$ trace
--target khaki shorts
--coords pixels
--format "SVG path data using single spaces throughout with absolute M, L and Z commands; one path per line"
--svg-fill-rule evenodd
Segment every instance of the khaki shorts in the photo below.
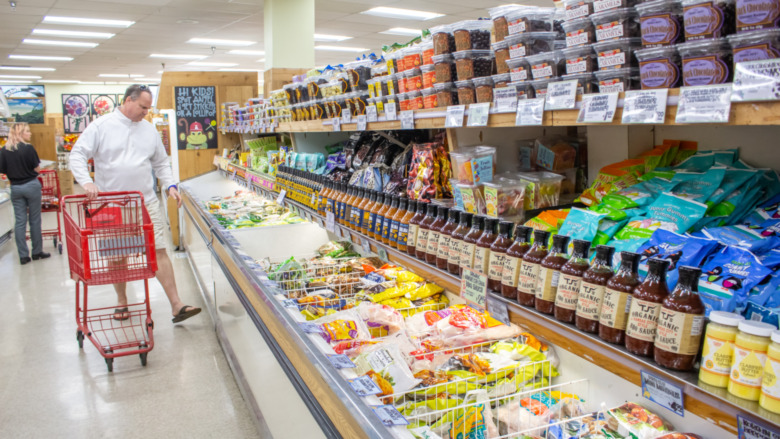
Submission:
M 166 249 L 167 247 L 165 240 L 165 233 L 166 225 L 160 206 L 160 202 L 155 198 L 145 204 L 154 228 L 155 249 Z

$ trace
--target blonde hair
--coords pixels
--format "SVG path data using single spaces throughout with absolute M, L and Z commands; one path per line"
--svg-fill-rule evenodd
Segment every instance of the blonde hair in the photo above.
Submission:
M 29 127 L 29 124 L 25 122 L 18 122 L 13 124 L 10 129 L 7 142 L 5 146 L 8 150 L 14 151 L 17 149 L 18 145 L 24 143 L 22 138 L 22 134 L 25 129 Z

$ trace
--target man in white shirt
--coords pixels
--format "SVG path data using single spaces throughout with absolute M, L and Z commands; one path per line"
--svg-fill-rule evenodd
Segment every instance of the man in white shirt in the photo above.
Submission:
M 112 113 L 103 116 L 91 123 L 79 137 L 70 155 L 70 165 L 75 179 L 85 190 L 89 199 L 94 199 L 100 191 L 140 191 L 143 195 L 145 204 L 154 225 L 158 269 L 156 276 L 171 303 L 174 324 L 200 313 L 201 309 L 183 303 L 178 294 L 171 262 L 166 251 L 164 239 L 164 223 L 159 202 L 153 188 L 152 169 L 167 190 L 170 197 L 176 200 L 180 208 L 182 203 L 170 166 L 170 162 L 158 133 L 150 122 L 143 120 L 152 106 L 152 93 L 146 85 L 131 85 L 126 91 L 122 105 Z M 117 320 L 127 320 L 130 315 L 127 308 L 126 283 L 113 284 L 118 296 L 118 304 L 113 317 Z M 90 177 L 87 162 L 93 158 L 95 166 L 95 181 Z

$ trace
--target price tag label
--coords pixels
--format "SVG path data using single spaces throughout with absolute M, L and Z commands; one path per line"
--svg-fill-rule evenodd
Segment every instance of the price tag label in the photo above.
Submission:
M 404 426 L 409 425 L 408 420 L 394 407 L 390 405 L 376 405 L 378 406 L 370 406 L 374 412 L 385 426 Z M 435 439 L 431 436 L 429 436 L 430 439 Z
M 679 100 L 677 110 L 676 123 L 727 123 L 729 119 L 731 103 L 732 84 L 724 84 L 724 85 L 685 87 L 680 88 Z
M 488 278 L 487 276 L 469 268 L 464 267 L 461 280 L 461 287 L 460 296 L 465 299 L 485 309 L 486 304 L 487 284 Z
M 662 378 L 645 371 L 641 371 L 641 383 L 642 393 L 644 397 L 666 408 L 680 416 L 684 416 L 684 395 L 683 390 L 680 386 L 670 383 Z
M 469 114 L 467 126 L 471 127 L 478 127 L 487 126 L 488 121 L 489 117 L 490 103 L 480 103 L 469 105 Z
M 367 116 L 365 115 L 358 115 L 357 118 L 357 128 L 355 128 L 359 131 L 365 131 L 367 127 Z
M 462 127 L 465 111 L 465 105 L 457 105 L 453 106 L 448 106 L 446 112 L 445 127 L 448 128 Z
M 546 110 L 571 109 L 575 108 L 576 102 L 576 95 L 578 84 L 578 80 L 565 81 L 551 82 L 548 86 L 547 95 Z
M 738 439 L 780 439 L 780 433 L 775 429 L 770 428 L 762 423 L 758 423 L 740 415 L 737 415 L 738 433 Z
M 324 223 L 322 219 L 323 218 L 318 217 L 314 217 L 315 221 L 319 227 L 324 227 Z
M 496 298 L 489 295 L 487 302 L 489 312 L 492 317 L 506 325 L 510 325 L 509 314 L 507 304 Z
M 400 113 L 401 125 L 401 129 L 414 129 L 414 113 L 411 109 L 407 111 L 403 111 Z
M 517 107 L 518 96 L 517 95 L 517 91 L 515 87 L 504 87 L 500 88 L 495 88 L 493 92 L 494 100 L 494 104 L 496 111 L 504 113 L 510 113 L 515 111 Z
M 286 190 L 283 189 L 279 194 L 277 197 L 276 202 L 278 204 L 282 206 L 284 206 L 284 203 L 286 195 Z
M 371 253 L 371 244 L 369 240 L 365 238 L 362 238 L 362 246 L 365 253 Z
M 348 241 L 348 242 L 353 243 L 352 238 L 351 232 L 347 228 L 343 228 L 341 229 L 342 237 Z
M 780 59 L 767 59 L 765 60 L 742 62 L 736 64 L 732 96 L 732 101 L 742 102 L 743 101 L 757 101 L 776 100 L 780 99 Z
M 300 322 L 299 324 L 301 329 L 306 333 L 311 334 L 322 334 L 323 331 L 320 325 L 315 323 L 307 322 Z
M 622 116 L 622 124 L 663 124 L 665 120 L 668 89 L 655 89 L 653 90 L 637 90 L 627 91 L 625 94 Z
M 332 212 L 326 212 L 325 229 L 329 232 L 334 233 L 335 231 L 335 214 Z M 319 225 L 322 226 L 322 224 L 318 221 Z
M 334 132 L 338 132 L 341 131 L 341 119 L 339 118 L 333 118 L 332 121 L 333 126 L 333 130 Z
M 388 262 L 389 259 L 388 258 L 387 251 L 383 248 L 379 247 L 377 251 L 378 256 L 382 261 L 387 262 Z
M 375 395 L 383 392 L 370 377 L 366 376 L 362 376 L 354 379 L 347 380 L 349 384 L 353 389 L 357 395 L 362 396 Z
M 392 121 L 397 120 L 396 102 L 390 102 L 384 105 L 384 107 L 387 121 Z
M 582 106 L 577 119 L 577 123 L 611 123 L 614 118 L 619 92 L 611 92 L 613 93 L 589 94 L 583 96 Z
M 355 368 L 356 366 L 350 358 L 343 354 L 325 354 L 334 367 L 338 369 Z
M 545 102 L 545 97 L 540 98 L 530 99 L 519 101 L 517 105 L 516 120 L 515 122 L 516 126 L 541 126 L 543 121 L 543 117 Z
M 376 106 L 369 106 L 367 107 L 366 108 L 366 113 L 367 121 L 370 122 L 376 122 L 378 118 Z
M 283 306 L 286 308 L 298 309 L 298 304 L 296 300 L 294 299 L 284 299 L 282 302 Z
M 351 122 L 352 117 L 351 110 L 349 109 L 342 109 L 341 118 L 341 122 L 345 124 Z

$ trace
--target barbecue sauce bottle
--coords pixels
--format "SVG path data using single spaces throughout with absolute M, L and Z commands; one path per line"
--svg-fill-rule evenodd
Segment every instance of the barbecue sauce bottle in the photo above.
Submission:
M 664 367 L 675 370 L 686 371 L 692 370 L 697 356 L 704 327 L 704 315 L 705 309 L 698 293 L 698 283 L 701 273 L 699 268 L 684 266 L 679 268 L 679 282 L 670 295 L 663 300 L 654 345 L 654 356 L 655 362 Z
M 630 306 L 625 338 L 626 349 L 633 354 L 648 357 L 653 356 L 654 347 L 658 318 L 660 314 L 662 303 L 669 294 L 666 278 L 670 261 L 652 258 L 648 262 L 648 273 L 646 279 L 640 285 L 635 288 Z
M 411 219 L 415 216 L 417 208 L 417 202 L 413 200 L 408 200 L 408 207 L 401 220 L 399 226 L 397 245 L 398 250 L 404 253 L 408 253 L 408 238 Z
M 472 218 L 472 226 L 468 233 L 464 236 L 463 245 L 461 246 L 460 267 L 460 275 L 465 267 L 470 269 L 474 267 L 474 259 L 477 240 L 482 235 L 485 223 L 485 217 L 477 215 Z
M 417 201 L 415 213 L 409 221 L 409 228 L 407 238 L 407 253 L 411 256 L 416 256 L 416 247 L 420 222 L 424 220 L 427 208 L 427 205 L 421 201 Z
M 426 252 L 426 262 L 436 267 L 436 262 L 438 254 L 438 250 L 439 238 L 442 230 L 446 224 L 449 212 L 449 208 L 440 206 L 435 220 L 431 225 Z
M 397 209 L 391 220 L 390 230 L 389 235 L 389 245 L 394 248 L 399 248 L 399 233 L 401 226 L 401 222 L 407 212 L 407 197 L 400 197 L 399 200 Z
M 427 206 L 427 212 L 425 217 L 419 226 L 419 228 L 416 245 L 416 257 L 422 261 L 426 261 L 427 248 L 431 227 L 436 218 L 438 206 L 430 203 Z
M 366 235 L 368 235 L 371 223 L 371 212 L 374 207 L 376 200 L 377 195 L 376 191 L 371 190 L 369 191 L 370 195 L 367 197 L 367 201 L 363 208 L 363 216 L 361 220 L 361 232 Z
M 509 299 L 517 300 L 518 280 L 520 265 L 523 255 L 531 248 L 530 239 L 530 234 L 532 230 L 530 227 L 518 225 L 515 230 L 515 236 L 514 241 L 507 250 L 504 268 L 503 270 L 501 290 L 503 296 Z
M 487 218 L 485 220 L 483 233 L 477 240 L 474 255 L 473 267 L 475 271 L 487 276 L 488 274 L 490 258 L 490 248 L 497 236 L 496 230 L 498 222 L 498 219 Z
M 458 227 L 453 231 L 451 239 L 447 264 L 447 269 L 451 274 L 458 275 L 460 274 L 460 262 L 461 248 L 464 244 L 464 238 L 471 228 L 473 214 L 465 212 L 460 212 Z
M 608 281 L 602 302 L 599 323 L 599 337 L 610 343 L 624 345 L 625 330 L 632 297 L 632 292 L 640 283 L 638 272 L 640 254 L 629 252 L 621 252 L 621 265 L 616 275 Z
M 532 246 L 525 254 L 520 264 L 520 268 L 518 278 L 518 290 L 517 301 L 522 305 L 530 307 L 534 307 L 535 303 L 536 291 L 541 262 L 548 253 L 547 247 L 549 239 L 549 232 L 540 230 L 534 230 L 534 241 Z
M 381 241 L 388 246 L 390 243 L 390 232 L 392 224 L 392 220 L 397 212 L 399 205 L 399 198 L 396 196 L 391 196 L 390 207 L 385 211 L 382 229 Z
M 575 317 L 575 324 L 579 330 L 591 333 L 598 333 L 599 321 L 601 306 L 606 284 L 614 274 L 612 267 L 612 259 L 614 252 L 614 248 L 609 246 L 599 245 L 596 250 L 596 256 L 590 268 L 584 273 L 580 286 Z
M 493 291 L 497 292 L 501 292 L 502 280 L 507 257 L 507 250 L 512 244 L 511 234 L 514 223 L 502 220 L 499 224 L 498 235 L 490 247 L 490 257 L 488 267 L 488 288 Z
M 554 235 L 552 248 L 550 253 L 541 261 L 536 292 L 535 307 L 538 311 L 547 314 L 553 314 L 560 277 L 560 269 L 568 262 L 567 248 L 570 238 L 563 235 Z
M 371 211 L 370 218 L 370 223 L 368 231 L 368 235 L 375 240 L 379 240 L 379 236 L 377 235 L 377 231 L 381 232 L 381 226 L 382 222 L 379 221 L 379 213 L 384 204 L 385 194 L 381 193 L 377 193 L 377 199 Z
M 440 232 L 436 261 L 436 265 L 439 269 L 446 270 L 448 269 L 448 261 L 450 249 L 452 245 L 452 235 L 458 226 L 459 211 L 451 208 L 448 213 L 448 218 L 446 223 Z
M 574 323 L 578 296 L 583 274 L 589 269 L 588 254 L 591 244 L 589 241 L 581 240 L 574 240 L 572 257 L 561 268 L 561 273 L 555 300 L 554 317 L 558 320 L 567 323 Z

